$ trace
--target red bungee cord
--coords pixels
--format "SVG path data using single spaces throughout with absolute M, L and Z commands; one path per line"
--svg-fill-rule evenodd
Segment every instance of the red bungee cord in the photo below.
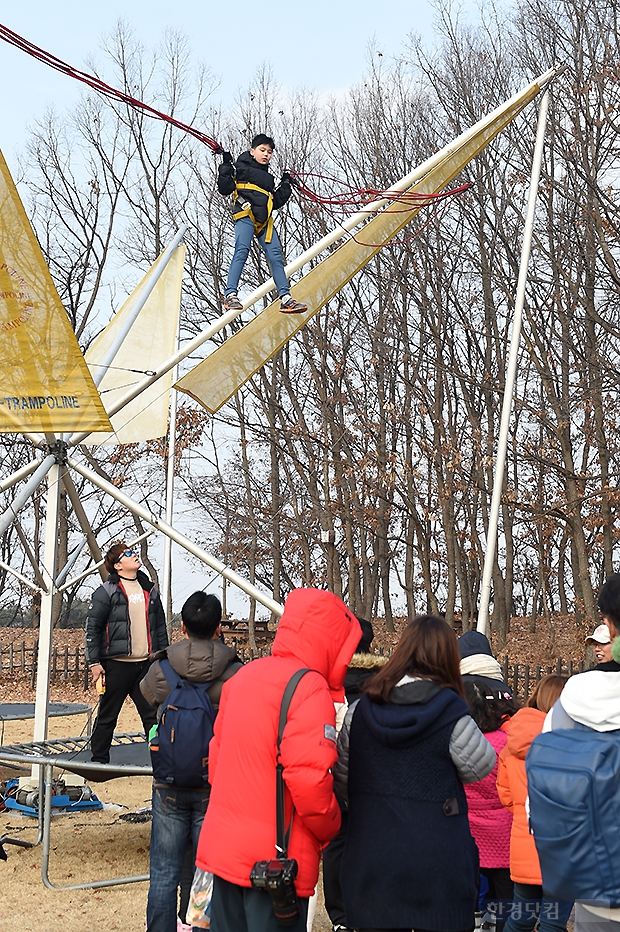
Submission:
M 398 192 L 369 188 L 360 189 L 336 179 L 310 173 L 301 173 L 289 170 L 291 180 L 301 197 L 326 209 L 338 223 L 335 214 L 351 214 L 363 211 L 372 202 L 380 199 L 401 203 L 403 212 L 411 210 L 413 206 L 440 202 L 460 194 L 468 188 L 469 183 L 445 192 L 426 194 L 410 191 Z M 224 151 L 221 144 L 194 127 L 156 109 L 127 93 L 114 88 L 95 76 L 77 69 L 20 36 L 0 23 L 0 39 L 17 48 L 52 68 L 83 83 L 107 98 L 142 111 L 151 118 L 164 121 L 187 133 L 206 145 L 217 155 Z M 313 191 L 301 180 L 302 176 L 318 178 L 345 189 L 339 193 L 329 196 L 322 196 Z
M 345 182 L 332 178 L 311 173 L 300 173 L 289 169 L 291 180 L 301 197 L 326 209 L 337 224 L 339 221 L 337 215 L 341 216 L 364 212 L 370 203 L 382 199 L 392 204 L 399 203 L 401 208 L 392 208 L 391 213 L 409 212 L 417 206 L 422 207 L 432 203 L 439 205 L 429 219 L 415 232 L 398 243 L 405 243 L 419 235 L 432 221 L 446 205 L 446 202 L 468 190 L 471 184 L 465 183 L 450 190 L 433 193 L 424 193 L 413 191 L 385 191 L 373 188 L 357 189 Z M 301 180 L 302 176 L 317 178 L 345 188 L 344 192 L 329 196 L 320 195 L 311 189 Z M 359 234 L 349 233 L 350 238 L 360 245 L 371 248 L 380 247 L 384 243 L 378 244 L 364 243 L 358 238 Z M 378 213 L 374 210 L 367 213 Z
M 111 87 L 100 79 L 85 72 L 80 71 L 48 52 L 38 47 L 0 23 L 0 38 L 8 43 L 56 70 L 80 81 L 110 99 L 143 111 L 147 115 L 155 119 L 162 120 L 191 135 L 201 142 L 207 145 L 216 154 L 220 154 L 224 150 L 219 143 L 197 129 L 155 109 L 142 101 L 126 93 Z

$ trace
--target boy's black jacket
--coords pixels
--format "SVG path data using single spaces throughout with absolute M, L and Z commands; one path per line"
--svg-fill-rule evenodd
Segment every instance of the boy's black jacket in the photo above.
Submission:
M 251 155 L 249 151 L 242 154 L 234 164 L 224 163 L 219 166 L 217 184 L 219 193 L 225 196 L 230 195 L 234 192 L 236 183 L 248 183 L 253 184 L 273 194 L 273 209 L 279 209 L 287 202 L 291 195 L 291 187 L 289 183 L 283 182 L 276 188 L 273 176 L 266 166 L 260 165 Z M 241 194 L 243 198 L 251 203 L 254 217 L 258 223 L 264 223 L 267 219 L 267 210 L 268 196 L 262 192 L 251 190 L 241 190 Z

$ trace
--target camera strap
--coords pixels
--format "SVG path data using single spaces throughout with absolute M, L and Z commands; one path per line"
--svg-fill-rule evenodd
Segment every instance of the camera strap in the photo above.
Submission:
M 280 750 L 283 733 L 287 718 L 288 711 L 292 697 L 300 681 L 306 673 L 312 672 L 309 667 L 299 670 L 292 676 L 287 685 L 283 695 L 280 711 L 277 740 L 276 771 L 276 853 L 279 858 L 286 858 L 287 854 L 294 812 L 294 807 L 291 812 L 291 819 L 287 830 L 285 832 L 285 786 L 283 776 L 283 766 L 280 760 Z

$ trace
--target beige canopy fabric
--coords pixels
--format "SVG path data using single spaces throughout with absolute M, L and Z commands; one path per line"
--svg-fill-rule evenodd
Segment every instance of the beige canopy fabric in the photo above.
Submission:
M 445 157 L 418 182 L 408 189 L 402 201 L 394 201 L 303 277 L 290 291 L 297 300 L 308 304 L 308 312 L 301 315 L 285 315 L 279 312 L 279 300 L 266 308 L 204 360 L 177 382 L 175 387 L 191 396 L 213 414 L 295 334 L 386 244 L 415 217 L 425 202 L 412 206 L 411 193 L 432 194 L 440 191 L 455 178 L 458 174 L 540 91 L 540 85 L 535 82 L 481 124 L 475 134 L 460 144 L 458 140 L 444 149 Z
M 4 158 L 0 152 L 0 370 L 2 374 L 0 393 L 0 432 L 33 432 L 58 433 L 88 429 L 111 430 L 111 425 L 58 294 Z
M 178 246 L 173 254 L 103 377 L 99 385 L 99 390 L 106 409 L 144 378 L 145 374 L 156 369 L 175 352 L 179 322 L 181 287 L 186 246 Z M 136 398 L 111 417 L 114 435 L 98 433 L 91 434 L 85 442 L 89 444 L 119 444 L 139 442 L 165 436 L 167 429 L 172 373 L 168 372 L 146 389 Z M 95 340 L 86 354 L 86 360 L 93 374 L 130 316 L 143 288 L 162 260 L 161 255 L 104 330 Z

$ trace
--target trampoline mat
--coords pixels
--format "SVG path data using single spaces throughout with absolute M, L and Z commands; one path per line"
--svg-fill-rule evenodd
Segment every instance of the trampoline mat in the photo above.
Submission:
M 29 744 L 7 745 L 0 747 L 0 759 L 22 763 L 46 762 L 79 775 L 91 782 L 101 782 L 125 776 L 138 775 L 148 776 L 152 774 L 151 760 L 148 745 L 142 733 L 122 733 L 114 735 L 110 753 L 110 762 L 106 764 L 91 761 L 90 738 L 81 736 L 77 738 L 55 739 Z
M 123 771 L 128 768 L 143 767 L 146 774 L 151 774 L 151 759 L 147 742 L 143 739 L 129 744 L 113 745 L 110 750 L 110 763 L 104 764 L 92 761 L 90 748 L 86 748 L 76 753 L 69 753 L 57 756 L 57 766 L 65 768 L 93 782 L 102 782 L 126 775 Z
M 8 703 L 2 702 L 0 705 L 0 721 L 7 721 L 22 720 L 34 718 L 35 712 L 35 703 Z M 53 717 L 58 717 L 79 714 L 85 714 L 91 712 L 91 706 L 86 704 L 78 703 L 54 702 L 49 704 L 48 716 Z

